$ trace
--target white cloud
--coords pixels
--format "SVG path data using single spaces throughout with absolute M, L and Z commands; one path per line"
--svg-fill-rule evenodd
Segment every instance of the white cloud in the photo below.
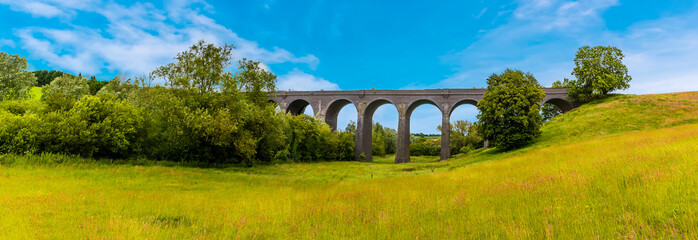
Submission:
M 50 6 L 61 11 L 52 13 L 46 12 L 43 16 L 47 17 L 76 14 L 83 12 L 95 13 L 104 16 L 108 23 L 103 29 L 94 29 L 69 23 L 67 28 L 61 29 L 34 27 L 19 29 L 15 33 L 19 38 L 21 47 L 27 50 L 34 57 L 41 58 L 51 65 L 71 71 L 93 74 L 100 72 L 104 69 L 134 74 L 140 74 L 150 72 L 158 66 L 171 62 L 173 57 L 199 40 L 203 39 L 216 44 L 231 43 L 235 45 L 234 56 L 239 59 L 243 57 L 260 61 L 266 64 L 285 63 L 307 64 L 313 70 L 319 62 L 318 58 L 312 55 L 298 57 L 284 49 L 274 47 L 270 50 L 259 46 L 256 42 L 241 38 L 236 33 L 203 14 L 213 12 L 213 7 L 204 1 L 198 0 L 178 0 L 165 3 L 165 9 L 160 9 L 149 3 L 137 3 L 127 6 L 112 2 L 70 0 L 66 1 L 52 0 L 30 1 L 21 4 L 40 4 Z M 19 6 L 21 1 L 0 0 L 0 4 L 8 4 L 16 11 L 31 12 Z
M 506 68 L 514 68 L 531 72 L 541 84 L 548 86 L 554 81 L 564 78 L 573 78 L 570 73 L 574 67 L 573 59 L 578 48 L 585 45 L 610 45 L 619 47 L 626 56 L 624 60 L 633 79 L 628 93 L 651 93 L 698 90 L 698 69 L 694 67 L 698 54 L 698 27 L 693 23 L 698 22 L 698 13 L 669 17 L 637 23 L 622 32 L 608 31 L 600 13 L 619 3 L 615 1 L 600 1 L 596 0 L 580 1 L 540 0 L 523 2 L 514 10 L 508 23 L 486 32 L 481 38 L 462 50 L 442 57 L 442 63 L 455 65 L 455 72 L 436 84 L 424 86 L 428 88 L 451 87 L 485 87 L 485 80 L 490 74 L 502 72 Z
M 0 39 L 0 47 L 6 46 L 13 47 L 15 46 L 15 44 L 12 40 L 6 39 Z
M 0 0 L 0 4 L 8 5 L 13 10 L 28 13 L 35 17 L 53 18 L 56 17 L 71 17 L 75 15 L 75 10 L 83 10 L 94 7 L 102 1 L 97 0 Z
M 627 33 L 616 35 L 615 40 L 626 55 L 624 62 L 628 66 L 629 74 L 634 78 L 631 82 L 631 88 L 625 91 L 631 93 L 654 93 L 698 90 L 698 68 L 696 68 L 698 56 L 698 42 L 694 39 L 698 39 L 698 27 L 694 23 L 698 21 L 698 12 L 639 23 L 632 26 Z
M 280 90 L 308 91 L 317 90 L 340 90 L 338 85 L 322 78 L 319 78 L 309 74 L 303 72 L 297 69 L 296 69 L 284 75 L 278 76 L 277 88 Z

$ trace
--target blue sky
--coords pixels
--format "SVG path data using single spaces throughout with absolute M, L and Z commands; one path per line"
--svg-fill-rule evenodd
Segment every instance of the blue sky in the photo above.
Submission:
M 511 68 L 531 72 L 541 84 L 548 86 L 554 81 L 570 76 L 576 49 L 585 45 L 611 45 L 619 47 L 626 55 L 625 62 L 633 79 L 627 93 L 656 93 L 698 90 L 698 1 L 638 1 L 600 0 L 578 1 L 548 0 L 518 1 L 432 1 L 282 1 L 278 0 L 216 1 L 179 0 L 161 2 L 81 0 L 0 0 L 0 51 L 27 56 L 32 69 L 51 69 L 94 75 L 101 79 L 110 79 L 118 73 L 137 75 L 150 72 L 156 67 L 170 62 L 173 56 L 200 39 L 216 43 L 231 43 L 237 46 L 236 56 L 259 60 L 278 76 L 280 89 L 315 90 L 461 88 L 484 87 L 486 76 Z M 435 133 L 441 116 L 435 106 L 421 106 L 413 114 L 411 132 Z M 393 106 L 382 106 L 376 114 L 375 120 L 394 129 L 397 125 L 397 112 Z M 451 119 L 475 120 L 477 110 L 470 105 L 457 108 Z M 349 105 L 340 114 L 340 127 L 356 117 L 356 110 Z

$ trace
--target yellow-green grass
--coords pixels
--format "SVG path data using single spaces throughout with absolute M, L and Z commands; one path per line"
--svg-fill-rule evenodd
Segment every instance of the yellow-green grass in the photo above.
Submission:
M 611 135 L 629 131 L 655 129 L 691 123 L 698 123 L 698 92 L 684 92 L 678 93 L 643 95 L 616 95 L 586 104 L 563 115 L 553 118 L 542 127 L 542 136 L 536 141 L 540 144 L 546 145 L 571 142 Z
M 376 157 L 374 163 L 341 162 L 294 164 L 222 169 L 188 167 L 176 164 L 139 161 L 105 163 L 93 160 L 51 155 L 35 156 L 0 155 L 0 239 L 42 238 L 47 239 L 104 238 L 127 239 L 137 238 L 160 239 L 238 238 L 243 239 L 311 238 L 414 239 L 473 238 L 587 239 L 592 238 L 698 238 L 698 124 L 691 123 L 697 100 L 690 98 L 685 109 L 654 112 L 661 121 L 633 112 L 646 110 L 632 108 L 635 98 L 645 99 L 657 96 L 619 96 L 586 106 L 555 119 L 544 127 L 543 139 L 526 149 L 505 153 L 494 150 L 479 151 L 442 162 L 434 157 L 412 157 L 413 163 L 394 166 L 392 156 Z M 616 124 L 601 122 L 585 124 L 598 118 L 585 116 L 597 112 L 625 118 Z M 590 128 L 588 132 L 567 136 L 560 123 Z M 606 124 L 611 131 L 598 131 L 600 124 Z M 605 104 L 617 104 L 618 108 L 605 109 Z M 633 123 L 640 127 L 622 127 Z

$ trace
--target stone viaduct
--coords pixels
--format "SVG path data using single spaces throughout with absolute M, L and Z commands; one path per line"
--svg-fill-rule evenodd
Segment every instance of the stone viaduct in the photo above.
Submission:
M 430 104 L 436 106 L 442 113 L 441 154 L 441 159 L 444 160 L 450 157 L 449 143 L 450 139 L 450 115 L 456 107 L 465 104 L 476 105 L 483 97 L 486 89 L 428 89 L 424 90 L 364 90 L 342 91 L 279 91 L 270 100 L 276 102 L 282 110 L 295 115 L 302 114 L 307 106 L 311 107 L 316 116 L 325 121 L 335 131 L 337 127 L 337 118 L 341 109 L 349 104 L 353 104 L 356 108 L 358 114 L 356 124 L 357 130 L 355 142 L 355 159 L 359 161 L 372 161 L 372 117 L 377 108 L 385 104 L 393 104 L 397 109 L 399 119 L 397 133 L 397 141 L 395 163 L 405 163 L 410 161 L 409 147 L 410 143 L 410 118 L 414 109 L 423 104 Z M 573 103 L 567 100 L 567 88 L 544 88 L 546 95 L 542 103 L 551 103 L 560 108 L 564 113 L 576 107 Z

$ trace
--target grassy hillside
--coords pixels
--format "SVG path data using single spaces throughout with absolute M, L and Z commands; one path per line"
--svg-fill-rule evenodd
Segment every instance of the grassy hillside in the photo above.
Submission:
M 656 129 L 692 123 L 698 123 L 698 92 L 685 92 L 681 93 L 646 95 L 617 95 L 592 102 L 551 120 L 542 128 L 543 134 L 537 143 L 546 144 L 565 143 L 612 135 L 629 131 Z
M 399 165 L 390 164 L 390 157 L 377 159 L 374 163 L 340 162 L 215 169 L 142 161 L 106 163 L 72 157 L 0 155 L 0 239 L 53 238 L 147 238 L 151 239 L 192 238 L 334 238 L 393 239 L 411 238 L 428 239 L 459 238 L 578 238 L 698 238 L 698 165 L 696 161 L 698 150 L 698 92 L 687 93 L 637 96 L 617 96 L 587 105 L 556 118 L 544 126 L 542 138 L 530 147 L 512 152 L 480 151 L 442 162 L 435 158 L 413 158 L 414 163 Z

